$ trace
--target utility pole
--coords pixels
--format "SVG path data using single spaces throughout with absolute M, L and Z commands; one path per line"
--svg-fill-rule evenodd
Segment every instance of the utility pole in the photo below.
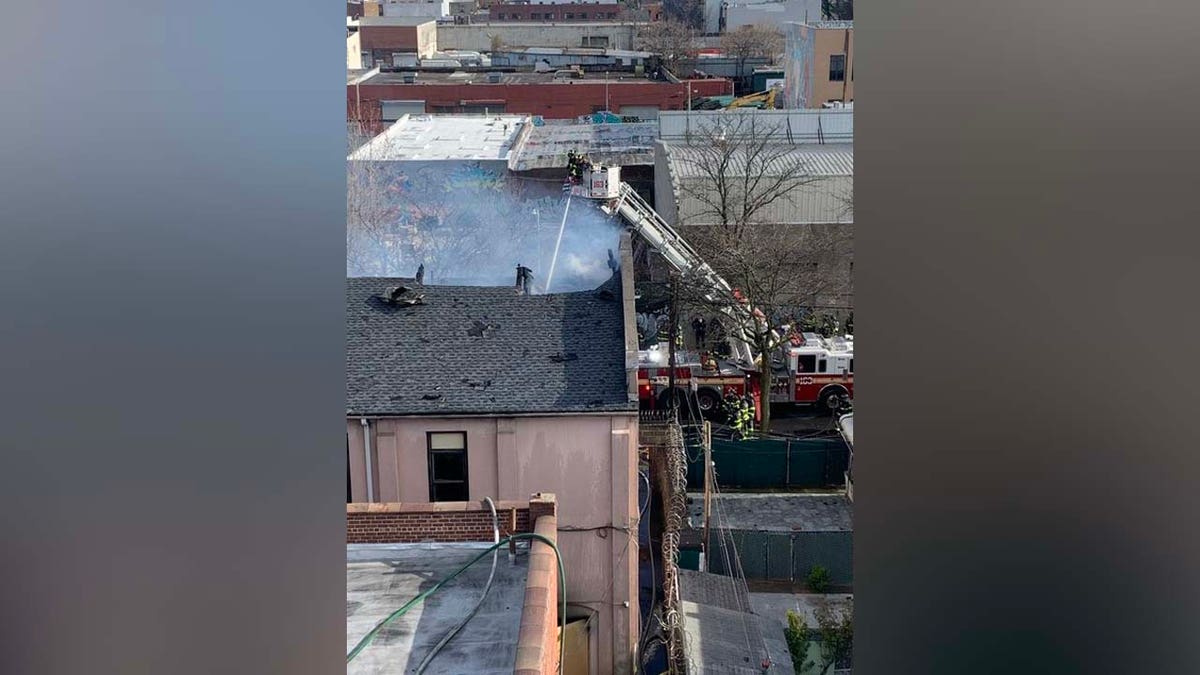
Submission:
M 709 572 L 709 555 L 711 500 L 711 487 L 713 482 L 712 461 L 711 421 L 704 420 L 702 430 L 702 441 L 704 452 L 704 484 L 703 507 L 703 536 L 702 549 L 704 553 L 704 562 L 702 571 Z

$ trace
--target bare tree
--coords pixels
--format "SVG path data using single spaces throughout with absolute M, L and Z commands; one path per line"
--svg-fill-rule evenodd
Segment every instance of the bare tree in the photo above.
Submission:
M 655 53 L 659 55 L 664 66 L 673 72 L 676 65 L 680 60 L 688 58 L 692 51 L 695 34 L 692 28 L 678 21 L 668 20 L 646 24 L 639 28 L 636 38 L 636 46 L 641 50 Z
M 743 25 L 722 35 L 720 41 L 722 51 L 737 60 L 737 72 L 740 77 L 745 77 L 744 70 L 747 59 L 754 57 L 770 58 L 772 62 L 782 53 L 784 45 L 784 35 L 772 25 L 761 24 L 759 25 Z
M 683 23 L 694 30 L 702 30 L 704 26 L 704 0 L 663 0 L 663 8 L 664 14 L 672 19 Z
M 790 336 L 783 326 L 793 326 L 803 310 L 823 304 L 826 298 L 837 296 L 845 279 L 840 267 L 851 246 L 849 228 L 836 224 L 790 224 L 782 215 L 800 190 L 815 189 L 825 178 L 816 176 L 780 133 L 758 121 L 759 115 L 748 113 L 722 114 L 700 128 L 688 146 L 676 149 L 682 168 L 677 178 L 680 196 L 680 221 L 687 239 L 706 262 L 730 284 L 730 289 L 715 288 L 697 274 L 683 282 L 681 300 L 694 308 L 723 314 L 727 334 L 748 344 L 759 361 L 750 365 L 758 372 L 762 395 L 762 431 L 769 432 L 771 417 L 770 396 L 776 371 L 784 365 L 774 357 Z

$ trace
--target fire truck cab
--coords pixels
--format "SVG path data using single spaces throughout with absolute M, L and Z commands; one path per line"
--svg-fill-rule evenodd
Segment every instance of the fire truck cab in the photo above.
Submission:
M 783 347 L 784 373 L 777 373 L 772 393 L 772 401 L 815 404 L 825 410 L 834 411 L 844 402 L 852 398 L 853 388 L 854 355 L 852 337 L 836 337 L 828 339 L 812 333 L 803 333 L 798 344 L 791 344 Z

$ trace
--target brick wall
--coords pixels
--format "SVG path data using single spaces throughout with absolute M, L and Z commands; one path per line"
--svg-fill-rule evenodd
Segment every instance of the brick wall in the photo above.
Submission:
M 610 82 L 607 87 L 603 80 L 574 81 L 570 83 L 537 83 L 503 84 L 480 83 L 456 85 L 452 84 L 419 83 L 413 84 L 362 84 L 357 89 L 352 85 L 348 87 L 348 101 L 360 101 L 363 108 L 378 107 L 380 100 L 425 100 L 427 112 L 451 112 L 469 102 L 487 101 L 493 104 L 492 112 L 526 113 L 557 119 L 570 119 L 605 108 L 606 101 L 614 112 L 620 112 L 623 106 L 655 106 L 660 110 L 686 110 L 688 98 L 686 85 L 663 82 Z M 694 97 L 734 94 L 732 82 L 723 79 L 691 80 Z
M 472 502 L 443 502 L 439 503 L 397 503 L 347 504 L 347 543 L 417 543 L 426 541 L 455 542 L 492 541 L 493 527 L 490 510 L 484 504 Z M 530 504 L 525 502 L 500 502 L 496 504 L 502 537 L 515 532 L 530 532 Z
M 382 49 L 397 52 L 405 52 L 426 53 L 430 51 L 428 41 L 423 33 L 421 26 L 414 25 L 404 26 L 382 25 L 368 25 L 360 26 L 361 45 L 364 50 Z

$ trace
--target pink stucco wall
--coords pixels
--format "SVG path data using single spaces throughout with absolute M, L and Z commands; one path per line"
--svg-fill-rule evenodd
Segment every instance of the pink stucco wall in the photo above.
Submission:
M 637 415 L 624 415 L 443 418 L 424 417 L 371 419 L 374 501 L 391 502 L 429 502 L 426 431 L 465 431 L 467 438 L 470 499 L 527 500 L 535 492 L 554 492 L 558 498 L 559 545 L 566 567 L 568 602 L 581 603 L 596 613 L 596 634 L 593 640 L 593 673 L 631 673 L 634 644 L 638 635 L 637 570 L 638 555 L 637 534 Z M 362 425 L 358 418 L 347 420 L 353 501 L 366 501 L 366 479 Z

